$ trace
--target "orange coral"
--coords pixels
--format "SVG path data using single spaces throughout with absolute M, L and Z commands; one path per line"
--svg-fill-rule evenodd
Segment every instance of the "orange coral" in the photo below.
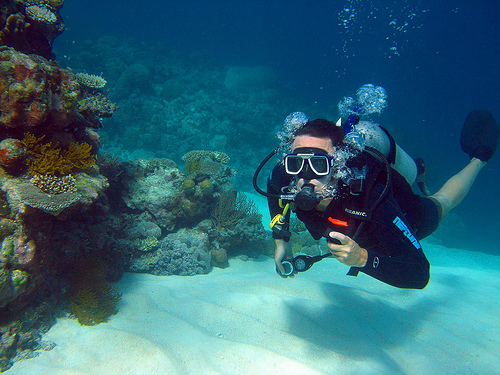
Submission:
M 71 142 L 67 149 L 60 148 L 57 143 L 50 142 L 46 143 L 40 143 L 44 137 L 36 138 L 32 133 L 26 133 L 22 142 L 26 147 L 27 152 L 35 158 L 32 160 L 28 160 L 29 172 L 33 175 L 37 174 L 46 175 L 53 175 L 64 176 L 73 173 L 77 170 L 83 170 L 96 163 L 95 157 L 91 154 L 92 148 L 88 143 Z
M 29 75 L 31 78 L 32 74 L 32 73 L 29 68 L 26 67 L 22 65 L 17 65 L 13 67 L 14 75 L 14 79 L 19 82 L 20 80 L 21 82 L 24 81 Z

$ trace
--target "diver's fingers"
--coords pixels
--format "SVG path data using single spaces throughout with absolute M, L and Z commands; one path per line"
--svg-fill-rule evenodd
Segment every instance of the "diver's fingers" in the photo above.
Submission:
M 275 261 L 276 265 L 276 266 L 281 274 L 281 275 L 285 274 L 285 270 L 281 263 L 281 261 Z
M 334 239 L 338 240 L 341 244 L 342 245 L 346 245 L 351 239 L 351 238 L 339 232 L 331 231 L 329 234 L 330 239 Z

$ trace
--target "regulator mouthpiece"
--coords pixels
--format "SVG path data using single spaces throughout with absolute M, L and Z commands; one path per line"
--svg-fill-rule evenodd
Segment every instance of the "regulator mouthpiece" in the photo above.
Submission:
M 308 183 L 303 186 L 300 191 L 296 194 L 295 199 L 295 203 L 298 208 L 304 211 L 310 211 L 314 209 L 318 205 L 321 200 L 321 195 L 314 193 L 314 186 Z

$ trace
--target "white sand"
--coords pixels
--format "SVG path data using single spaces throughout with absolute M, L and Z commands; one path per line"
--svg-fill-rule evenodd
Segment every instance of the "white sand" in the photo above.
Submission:
M 117 285 L 123 294 L 118 313 L 107 323 L 92 327 L 83 327 L 70 318 L 60 319 L 44 338 L 58 344 L 55 348 L 33 359 L 18 362 L 6 374 L 34 375 L 39 374 L 275 374 L 497 374 L 500 362 L 500 287 L 500 257 L 446 248 L 426 243 L 425 248 L 433 266 L 431 284 L 424 291 L 402 290 L 388 286 L 362 274 L 356 278 L 344 276 L 347 268 L 334 260 L 326 259 L 294 279 L 282 279 L 275 274 L 273 260 L 266 258 L 256 261 L 233 260 L 226 270 L 216 269 L 209 275 L 190 277 L 159 277 L 128 273 Z

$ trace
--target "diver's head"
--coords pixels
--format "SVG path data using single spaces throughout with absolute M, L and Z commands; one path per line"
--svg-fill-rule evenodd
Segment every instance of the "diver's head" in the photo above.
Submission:
M 327 198 L 326 190 L 331 191 L 332 173 L 335 159 L 334 156 L 336 149 L 342 145 L 343 131 L 332 122 L 321 119 L 309 121 L 295 132 L 291 148 L 291 153 L 286 155 L 284 159 L 285 169 L 288 175 L 294 176 L 294 186 L 298 191 L 295 201 L 298 207 L 305 210 L 311 210 L 323 199 Z
M 298 187 L 310 181 L 313 185 L 324 184 L 330 180 L 331 176 L 331 168 L 333 165 L 335 151 L 342 146 L 343 132 L 341 128 L 337 127 L 335 123 L 322 119 L 317 119 L 306 123 L 294 133 L 293 141 L 291 147 L 291 153 L 285 157 L 285 165 L 287 173 L 295 176 L 303 180 Z
M 315 119 L 317 120 L 307 121 L 304 125 L 297 129 L 293 135 L 292 149 L 301 146 L 296 143 L 299 142 L 303 143 L 305 142 L 315 142 L 316 145 L 330 152 L 333 152 L 334 148 L 342 145 L 344 134 L 343 129 L 335 124 L 336 123 L 323 119 Z M 315 141 L 308 140 L 300 137 L 307 136 L 318 139 Z M 308 144 L 303 147 L 317 147 Z M 319 139 L 324 140 L 320 144 Z

